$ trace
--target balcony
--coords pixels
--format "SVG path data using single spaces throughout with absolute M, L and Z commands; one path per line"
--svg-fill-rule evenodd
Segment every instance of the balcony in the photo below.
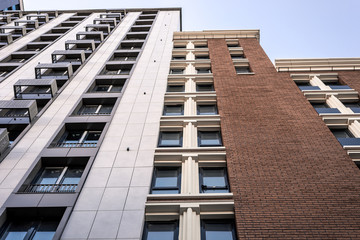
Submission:
M 13 100 L 7 101 L 3 100 L 1 101 L 0 102 L 0 124 L 29 124 L 34 117 L 35 117 L 38 112 L 36 101 L 32 100 L 25 100 L 19 101 Z
M 110 25 L 110 29 L 112 30 L 117 24 L 117 22 L 115 18 L 95 18 L 93 21 L 94 24 L 103 24 Z
M 100 31 L 103 32 L 104 36 L 104 37 L 108 36 L 108 35 L 111 31 L 110 25 L 108 24 L 88 24 L 87 26 L 86 24 L 85 30 L 88 32 L 96 32 Z
M 56 79 L 46 79 L 42 80 L 36 79 L 22 79 L 17 81 L 14 85 L 14 94 L 16 99 L 38 100 L 45 99 L 45 100 L 49 100 L 53 98 L 57 91 Z
M 57 50 L 52 53 L 52 63 L 62 63 L 67 62 L 71 64 L 72 64 L 73 70 L 74 71 L 76 71 L 85 61 L 85 51 L 83 50 Z
M 98 142 L 101 136 L 103 129 L 105 125 L 104 123 L 67 123 L 64 127 L 59 133 L 58 135 L 50 145 L 50 147 L 63 148 L 94 148 L 98 146 Z
M 73 71 L 72 64 L 70 63 L 55 63 L 53 64 L 40 64 L 35 67 L 35 73 L 36 79 L 56 79 L 57 81 L 58 88 L 59 88 L 73 75 Z
M 64 193 L 69 192 L 75 192 L 76 189 L 78 185 L 76 184 L 31 184 L 24 189 L 23 192 L 28 193 L 49 193 L 60 192 Z
M 65 49 L 68 50 L 84 50 L 86 58 L 89 57 L 96 48 L 94 40 L 68 40 L 66 41 L 65 42 Z
M 99 31 L 93 31 L 89 32 L 78 32 L 76 35 L 76 40 L 94 40 L 95 44 L 95 46 L 97 46 L 104 40 L 104 36 L 103 32 Z

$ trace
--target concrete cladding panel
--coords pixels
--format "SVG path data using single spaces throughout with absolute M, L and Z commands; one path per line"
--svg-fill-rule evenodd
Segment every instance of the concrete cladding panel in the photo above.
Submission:
M 333 135 L 297 87 L 288 74 L 278 74 L 256 39 L 238 39 L 249 62 L 253 74 L 236 74 L 235 69 L 224 39 L 210 39 L 208 41 L 222 130 L 224 144 L 227 150 L 227 159 L 231 189 L 234 194 L 238 238 L 272 238 L 276 239 L 291 238 L 360 238 L 360 196 L 360 171 L 351 160 Z

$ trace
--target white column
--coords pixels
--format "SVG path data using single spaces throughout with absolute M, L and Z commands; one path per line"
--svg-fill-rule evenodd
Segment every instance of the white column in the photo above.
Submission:
M 334 95 L 330 95 L 326 97 L 328 98 L 327 99 L 326 103 L 332 108 L 336 108 L 342 113 L 347 114 L 351 114 L 353 113 L 350 109 L 346 108 L 342 102 Z
M 312 76 L 312 78 L 310 80 L 310 84 L 313 86 L 317 86 L 322 90 L 331 90 L 331 88 L 330 87 L 325 85 L 317 76 Z

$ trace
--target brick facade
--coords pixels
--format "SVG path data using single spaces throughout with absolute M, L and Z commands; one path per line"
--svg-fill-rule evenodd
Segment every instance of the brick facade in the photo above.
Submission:
M 288 74 L 278 73 L 256 39 L 239 39 L 254 75 L 242 74 L 237 76 L 230 56 L 224 39 L 210 39 L 208 42 L 217 97 L 224 145 L 227 149 L 227 158 L 230 184 L 234 196 L 237 227 L 237 234 L 240 239 L 269 237 L 274 239 L 293 238 L 360 238 L 360 172 L 316 112 L 297 87 Z M 356 89 L 360 82 L 353 84 L 351 77 L 340 75 L 341 79 Z

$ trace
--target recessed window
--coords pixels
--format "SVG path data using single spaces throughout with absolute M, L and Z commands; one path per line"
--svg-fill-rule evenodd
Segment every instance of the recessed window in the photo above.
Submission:
M 183 85 L 168 85 L 167 88 L 167 92 L 184 92 L 185 90 L 185 86 Z
M 200 115 L 217 115 L 218 113 L 216 104 L 200 104 L 198 105 L 197 106 L 197 114 Z
M 182 147 L 182 131 L 162 131 L 160 133 L 158 146 L 161 147 Z
M 208 48 L 208 45 L 206 44 L 197 44 L 196 43 L 195 48 Z
M 200 185 L 200 192 L 203 193 L 228 193 L 230 190 L 228 181 L 227 176 L 227 172 L 225 168 L 224 167 L 216 168 L 214 167 L 208 168 L 203 167 L 199 169 Z
M 333 133 L 336 138 L 354 138 L 354 135 L 347 129 L 330 129 L 332 133 Z
M 101 135 L 101 131 L 72 131 L 68 132 L 65 132 L 61 139 L 59 141 L 57 146 L 62 147 L 96 147 L 98 141 Z
M 184 56 L 174 56 L 173 55 L 172 60 L 186 60 L 186 57 Z
M 329 108 L 329 106 L 324 102 L 320 103 L 311 103 L 314 108 Z
M 220 131 L 198 131 L 198 143 L 199 147 L 205 147 L 218 146 L 222 146 L 221 134 Z
M 145 225 L 143 237 L 142 239 L 145 240 L 178 240 L 178 224 L 177 220 L 172 222 L 146 222 Z
M 232 220 L 224 219 L 218 219 L 214 220 L 202 220 L 201 223 L 201 239 L 204 240 L 237 240 L 236 235 L 234 222 Z
M 240 47 L 239 43 L 237 41 L 233 41 L 231 42 L 227 42 L 227 46 L 230 47 Z
M 234 60 L 239 59 L 244 59 L 245 58 L 243 54 L 231 54 L 231 58 Z
M 175 105 L 166 105 L 164 106 L 164 110 L 163 115 L 166 116 L 172 116 L 183 115 L 184 113 L 184 105 L 182 104 L 177 104 Z
M 199 83 L 197 84 L 196 85 L 196 91 L 200 91 L 198 92 L 205 91 L 214 91 L 214 84 L 210 83 Z
M 235 67 L 236 73 L 250 73 L 251 72 L 249 67 Z
M 76 189 L 84 170 L 84 167 L 69 166 L 64 167 L 48 167 L 42 168 L 40 172 L 38 173 L 38 177 L 34 179 L 31 185 L 29 185 L 25 192 L 74 192 Z
M 153 175 L 152 185 L 151 190 L 151 194 L 176 194 L 180 193 L 181 178 L 180 177 L 180 168 L 178 167 L 174 168 L 168 167 L 155 167 Z
M 346 107 L 351 109 L 354 113 L 360 113 L 360 106 L 359 102 L 350 102 L 346 103 L 343 103 Z
M 93 88 L 92 92 L 121 92 L 123 86 L 121 85 L 104 84 L 100 84 L 102 85 L 95 85 L 94 90 Z
M 197 74 L 206 74 L 211 73 L 211 69 L 209 68 L 197 68 L 196 70 Z
M 183 74 L 184 73 L 184 69 L 170 69 L 170 74 Z
M 208 60 L 209 59 L 209 55 L 196 55 L 195 58 L 195 60 Z
M 113 108 L 113 105 L 83 105 L 79 110 L 77 113 L 77 115 L 110 115 Z

